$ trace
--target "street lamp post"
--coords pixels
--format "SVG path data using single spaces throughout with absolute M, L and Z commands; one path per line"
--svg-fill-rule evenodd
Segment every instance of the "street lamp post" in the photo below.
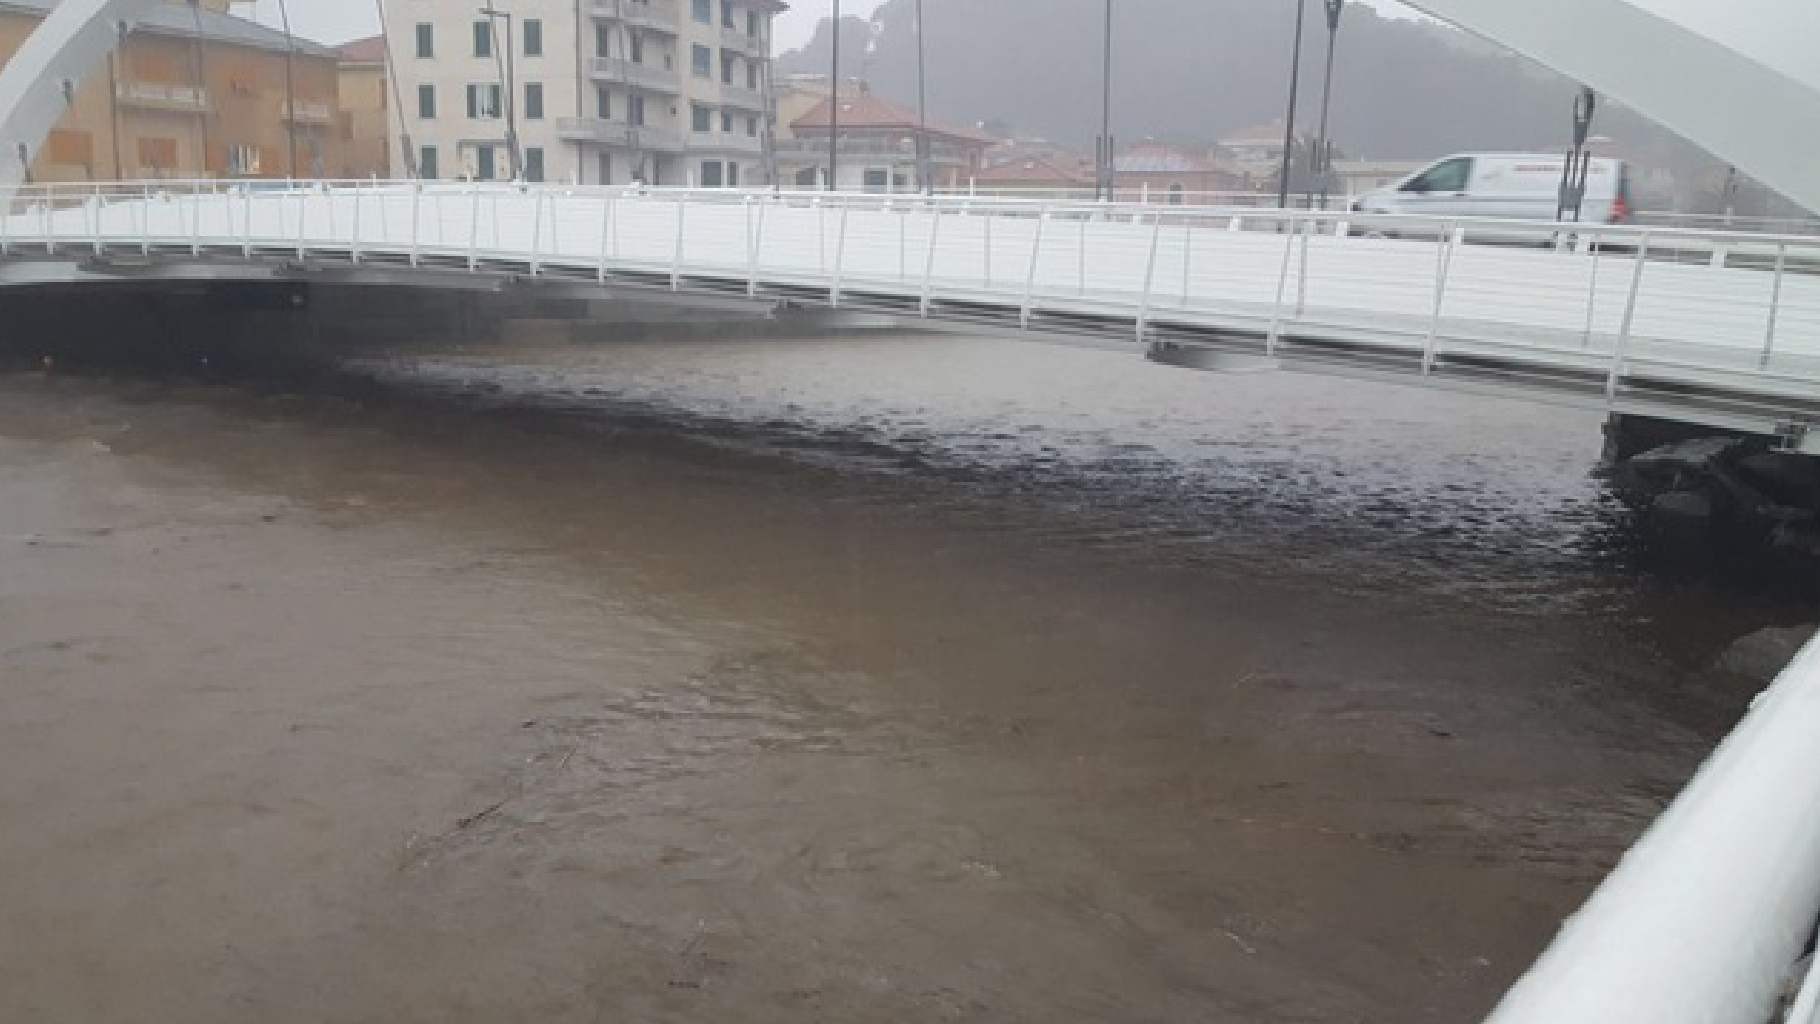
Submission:
M 502 61 L 499 55 L 498 41 L 495 37 L 496 60 L 502 63 L 502 75 L 504 96 L 502 102 L 506 125 L 506 142 L 511 178 L 515 182 L 522 178 L 523 169 L 516 123 L 512 14 L 495 8 L 490 0 L 486 7 L 479 8 L 479 12 L 488 18 L 490 27 L 496 20 L 505 20 L 505 43 Z
M 919 182 L 922 191 L 929 196 L 934 194 L 931 147 L 927 120 L 924 4 L 922 0 L 916 0 L 915 7 L 917 52 L 918 108 L 919 132 L 917 153 Z
M 1294 132 L 1299 86 L 1300 63 L 1304 33 L 1304 22 L 1306 7 L 1304 0 L 1292 0 L 1296 5 L 1296 15 L 1285 135 L 1278 195 L 1278 207 L 1287 209 L 1293 156 Z
M 1318 179 L 1318 186 L 1322 208 L 1325 208 L 1329 192 L 1331 145 L 1328 133 L 1332 83 L 1337 37 L 1345 0 L 1325 0 L 1328 34 L 1317 150 L 1312 162 L 1312 168 Z
M 833 27 L 830 105 L 830 125 L 827 191 L 837 191 L 839 122 L 840 116 L 840 61 L 841 39 L 841 0 L 833 0 Z
M 1105 22 L 1103 34 L 1102 127 L 1098 148 L 1098 166 L 1096 174 L 1096 199 L 1110 201 L 1114 198 L 1115 176 L 1114 140 L 1111 131 L 1112 75 L 1112 35 L 1113 27 L 1112 0 L 1105 0 Z

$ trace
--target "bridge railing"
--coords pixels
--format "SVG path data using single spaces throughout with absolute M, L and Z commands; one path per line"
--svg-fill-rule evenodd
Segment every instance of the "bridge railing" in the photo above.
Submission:
M 1425 376 L 1545 359 L 1556 378 L 1610 404 L 1630 393 L 1669 397 L 1689 383 L 1787 396 L 1789 414 L 1820 421 L 1820 238 L 1713 229 L 1354 214 L 1346 212 L 1036 200 L 1013 197 L 892 195 L 443 182 L 210 180 L 40 185 L 22 189 L 0 222 L 0 254 L 157 252 L 203 257 L 388 262 L 462 270 L 708 287 L 1057 332 L 1091 331 L 1145 345 L 1244 347 L 1268 358 L 1337 358 L 1338 346 L 1369 347 Z

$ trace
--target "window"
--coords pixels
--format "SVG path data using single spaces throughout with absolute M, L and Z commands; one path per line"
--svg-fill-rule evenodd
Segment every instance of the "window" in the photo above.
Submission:
M 525 180 L 529 182 L 543 182 L 545 178 L 544 151 L 541 147 L 529 147 L 524 152 L 525 161 L 524 174 Z
M 644 60 L 644 41 L 642 36 L 634 31 L 630 36 L 630 57 L 633 62 L 642 64 Z
M 604 120 L 610 120 L 612 116 L 612 94 L 609 89 L 602 87 L 597 87 L 596 97 L 597 101 L 597 116 Z
M 697 133 L 707 133 L 712 131 L 712 111 L 708 107 L 698 104 L 692 104 L 692 130 Z
M 415 49 L 416 57 L 420 59 L 433 59 L 435 55 L 434 50 L 434 25 L 429 23 L 420 23 L 415 26 Z
M 736 28 L 737 24 L 735 20 L 734 5 L 732 0 L 722 0 L 722 25 L 727 28 Z
M 479 145 L 475 151 L 475 176 L 478 180 L 489 181 L 496 179 L 496 172 L 495 147 L 490 145 Z
M 864 171 L 863 184 L 864 191 L 870 193 L 883 193 L 888 191 L 889 176 L 887 171 L 883 169 L 869 168 Z
M 1454 158 L 1437 164 L 1402 186 L 1400 191 L 1418 193 L 1458 193 L 1466 191 L 1473 163 L 1472 158 Z
M 596 56 L 603 57 L 612 57 L 612 34 L 610 26 L 597 23 L 595 32 Z
M 602 152 L 597 155 L 597 163 L 598 183 L 603 185 L 612 184 L 612 163 L 611 154 L 607 152 Z
M 501 117 L 501 87 L 496 82 L 495 83 L 469 84 L 466 90 L 467 114 L 470 119 L 495 119 Z
M 523 40 L 524 56 L 529 57 L 543 56 L 543 42 L 542 21 L 538 19 L 528 19 L 523 22 Z
M 436 119 L 436 99 L 435 86 L 431 84 L 419 84 L 418 89 L 418 117 L 425 120 Z
M 732 162 L 728 162 L 726 166 L 726 183 L 728 187 L 737 188 L 740 183 L 740 166 L 736 163 Z
M 635 126 L 642 126 L 646 124 L 645 107 L 645 97 L 641 95 L 631 95 L 628 101 L 628 122 Z
M 236 144 L 227 147 L 227 170 L 230 175 L 245 176 L 259 174 L 261 167 L 260 150 L 254 145 Z
M 746 13 L 746 34 L 754 39 L 758 39 L 761 35 L 760 26 L 760 18 L 757 10 L 748 10 Z
M 745 118 L 745 132 L 748 137 L 757 137 L 758 133 L 758 117 L 749 115 Z
M 693 0 L 692 6 L 693 20 L 700 24 L 712 24 L 712 0 Z
M 473 55 L 478 58 L 487 58 L 492 56 L 492 33 L 493 27 L 490 20 L 474 22 L 473 27 Z
M 722 164 L 718 161 L 704 161 L 701 165 L 699 182 L 701 187 L 710 188 L 722 187 Z
M 422 178 L 431 179 L 439 177 L 438 158 L 437 146 L 425 145 L 420 148 L 418 164 L 419 173 Z
M 733 115 L 729 112 L 723 111 L 721 114 L 721 132 L 724 134 L 732 134 L 734 130 L 733 123 Z
M 692 46 L 692 72 L 695 77 L 706 79 L 712 77 L 712 62 L 713 58 L 711 49 L 705 46 L 697 44 Z
M 759 80 L 759 71 L 758 66 L 754 63 L 748 62 L 746 66 L 746 87 L 751 90 L 757 91 L 760 87 Z
M 544 116 L 544 96 L 542 83 L 526 83 L 525 87 L 524 102 L 525 116 L 526 120 L 541 120 Z

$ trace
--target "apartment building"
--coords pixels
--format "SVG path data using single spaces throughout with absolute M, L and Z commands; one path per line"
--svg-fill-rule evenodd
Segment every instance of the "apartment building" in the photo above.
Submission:
M 396 149 L 390 137 L 390 109 L 392 105 L 385 37 L 376 36 L 352 41 L 338 47 L 338 92 L 342 133 L 348 178 L 392 177 L 391 160 Z
M 226 0 L 206 0 L 202 4 L 157 4 L 136 18 L 132 30 L 109 60 L 75 90 L 66 113 L 31 159 L 29 174 L 34 182 L 158 178 L 329 176 L 347 173 L 337 97 L 337 62 L 334 52 L 223 12 Z M 0 65 L 12 56 L 54 6 L 56 0 L 0 0 Z
M 787 6 L 777 0 L 493 0 L 489 15 L 486 0 L 391 0 L 386 15 L 401 98 L 395 130 L 409 139 L 422 177 L 453 179 L 563 181 L 585 184 L 646 184 L 712 187 L 767 184 L 768 80 L 773 17 Z

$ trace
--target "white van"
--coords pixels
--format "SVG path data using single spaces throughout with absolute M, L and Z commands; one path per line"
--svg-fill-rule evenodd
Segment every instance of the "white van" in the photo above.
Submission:
M 1556 221 L 1565 159 L 1563 155 L 1488 153 L 1450 155 L 1414 173 L 1392 187 L 1361 195 L 1350 208 L 1359 213 Z M 1580 221 L 1592 224 L 1613 224 L 1626 222 L 1632 213 L 1629 169 L 1623 161 L 1596 157 L 1591 161 Z

